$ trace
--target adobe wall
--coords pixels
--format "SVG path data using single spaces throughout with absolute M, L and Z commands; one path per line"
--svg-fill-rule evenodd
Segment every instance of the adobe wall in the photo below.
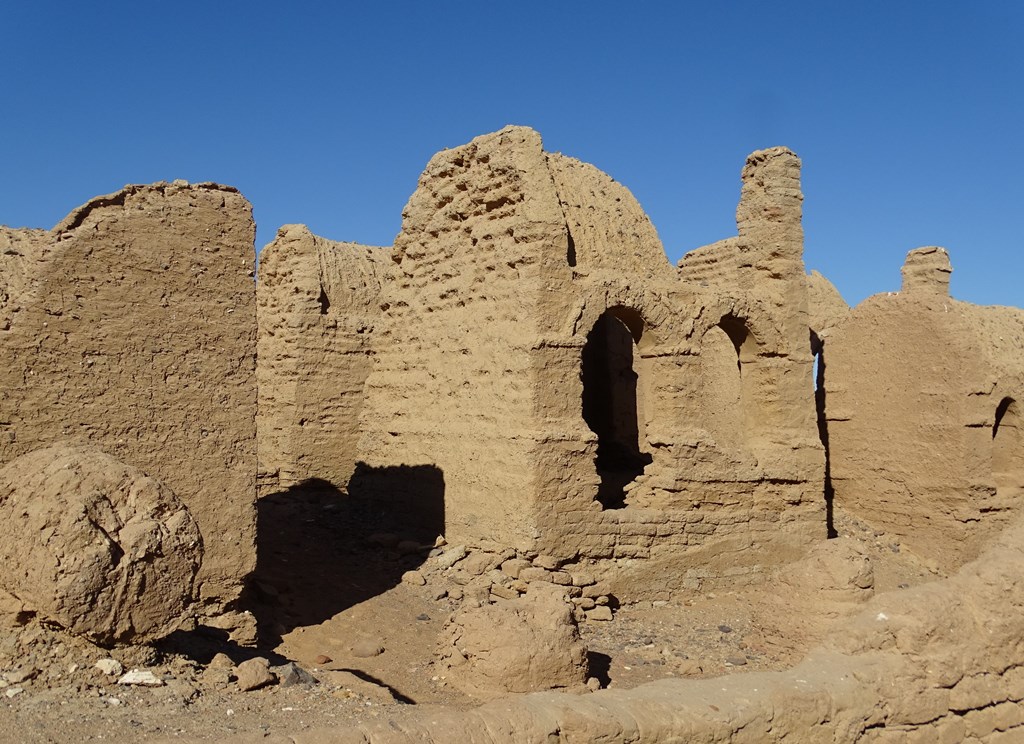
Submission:
M 22 251 L 20 285 L 7 301 L 0 344 L 0 464 L 50 444 L 91 445 L 165 483 L 189 507 L 205 538 L 205 557 L 199 577 L 201 598 L 216 608 L 238 596 L 242 580 L 255 564 L 255 310 L 253 277 L 254 229 L 249 202 L 228 186 L 176 182 L 126 188 L 86 203 L 48 233 L 30 233 L 31 249 Z
M 479 536 L 519 547 L 533 540 L 532 506 L 536 489 L 535 446 L 538 428 L 533 401 L 533 352 L 540 340 L 536 298 L 541 286 L 540 264 L 554 254 L 566 260 L 565 223 L 550 176 L 544 167 L 538 134 L 524 128 L 510 128 L 432 157 L 403 213 L 403 224 L 392 251 L 395 268 L 381 295 L 384 311 L 374 339 L 376 357 L 366 388 L 367 399 L 361 420 L 360 466 L 349 488 L 354 495 L 383 500 L 391 498 L 432 515 L 421 528 L 446 534 L 451 542 Z
M 1024 397 L 1024 312 L 1015 309 L 977 307 L 948 297 L 949 259 L 943 249 L 927 248 L 909 252 L 902 291 L 868 298 L 837 326 L 825 346 L 825 388 L 831 476 L 836 503 L 873 525 L 899 537 L 900 541 L 936 568 L 948 570 L 973 557 L 1019 510 L 1019 498 L 1024 482 L 1024 465 L 1017 463 L 1014 487 L 997 488 L 994 459 L 1000 446 L 1014 439 L 1017 452 L 1024 442 L 1011 419 L 1001 433 L 995 423 L 1001 404 Z
M 344 489 L 355 468 L 364 383 L 371 369 L 371 338 L 380 312 L 379 299 L 381 284 L 391 264 L 389 249 L 331 241 L 314 235 L 303 225 L 285 225 L 261 252 L 257 288 L 257 313 L 259 332 L 257 356 L 259 459 L 259 487 L 262 494 L 317 478 Z
M 912 744 L 918 742 L 1006 744 L 1024 739 L 1024 574 L 1024 524 L 1018 522 L 977 559 L 951 578 L 876 596 L 861 612 L 835 626 L 829 641 L 788 671 L 740 674 L 701 680 L 664 679 L 629 690 L 610 689 L 582 695 L 548 692 L 504 698 L 468 711 L 433 710 L 401 719 L 341 728 L 308 730 L 266 740 L 307 744 L 386 744 L 453 741 L 664 742 L 735 744 L 769 742 L 819 742 L 833 744 Z
M 435 156 L 420 179 L 395 246 L 396 274 L 382 289 L 383 316 L 362 419 L 361 459 L 374 487 L 353 482 L 353 494 L 405 489 L 413 500 L 422 489 L 384 478 L 403 467 L 426 466 L 442 479 L 446 535 L 450 543 L 491 541 L 567 561 L 596 562 L 594 570 L 619 577 L 625 597 L 662 594 L 760 573 L 765 565 L 793 558 L 824 530 L 821 446 L 817 436 L 800 226 L 799 161 L 788 151 L 755 154 L 746 167 L 733 266 L 738 285 L 685 282 L 667 260 L 655 230 L 628 190 L 592 166 L 543 150 L 538 134 L 528 129 L 512 127 Z M 586 417 L 588 348 L 600 323 L 619 338 L 617 350 L 597 363 L 611 365 L 603 373 L 635 378 L 625 409 L 634 408 L 631 458 L 648 462 L 620 505 L 602 503 L 599 437 Z

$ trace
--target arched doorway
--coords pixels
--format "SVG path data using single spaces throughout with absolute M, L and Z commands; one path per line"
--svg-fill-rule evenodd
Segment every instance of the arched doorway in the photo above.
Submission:
M 588 426 L 599 439 L 595 464 L 600 480 L 598 499 L 605 509 L 625 507 L 625 486 L 639 476 L 652 460 L 650 455 L 641 451 L 640 436 L 642 429 L 642 400 L 638 390 L 638 358 L 636 346 L 644 333 L 644 321 L 637 311 L 621 306 L 608 309 L 601 315 L 588 335 L 582 353 L 581 376 L 583 385 L 582 414 Z
M 1017 402 L 1010 398 L 1004 398 L 997 407 L 993 429 L 993 444 L 992 457 L 993 477 L 998 495 L 1013 498 L 1021 495 L 1024 490 L 1024 423 L 1021 419 Z

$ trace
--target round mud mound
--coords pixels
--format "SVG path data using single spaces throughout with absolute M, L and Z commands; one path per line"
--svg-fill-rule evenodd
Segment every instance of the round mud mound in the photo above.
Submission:
M 202 559 L 202 539 L 192 515 L 167 486 L 109 455 L 96 450 L 59 446 L 33 451 L 0 468 L 0 585 L 22 609 L 102 644 L 147 642 L 164 636 L 177 629 L 193 597 L 194 580 Z

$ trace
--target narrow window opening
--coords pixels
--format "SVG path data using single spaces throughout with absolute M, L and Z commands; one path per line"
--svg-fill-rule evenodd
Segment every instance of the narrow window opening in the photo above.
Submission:
M 993 428 L 993 445 L 992 456 L 993 478 L 998 496 L 1010 499 L 1015 499 L 1024 493 L 1024 423 L 1020 419 L 1018 403 L 1011 398 L 1004 398 L 997 406 Z
M 643 332 L 643 320 L 636 311 L 620 307 L 608 310 L 600 317 L 589 334 L 582 353 L 582 378 L 583 386 L 582 411 L 585 422 L 598 438 L 597 454 L 595 462 L 600 481 L 597 499 L 605 509 L 625 508 L 625 487 L 639 476 L 653 458 L 640 450 L 640 426 L 638 408 L 638 378 L 635 361 L 635 347 Z
M 567 262 L 570 267 L 576 267 L 577 263 L 576 248 L 574 240 L 571 232 L 569 229 L 568 224 L 566 224 L 567 246 Z
M 812 330 L 810 334 L 810 344 L 814 362 L 814 394 L 818 432 L 824 451 L 824 480 L 823 487 L 826 512 L 826 534 L 829 539 L 839 537 L 834 522 L 834 488 L 831 478 L 829 437 L 826 410 L 826 394 L 825 379 L 826 367 L 823 340 Z
M 327 315 L 330 307 L 330 302 L 325 290 L 322 286 L 320 293 L 318 300 L 320 308 L 320 315 Z

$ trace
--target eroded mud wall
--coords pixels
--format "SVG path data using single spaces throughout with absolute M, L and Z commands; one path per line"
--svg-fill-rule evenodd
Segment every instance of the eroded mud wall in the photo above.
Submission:
M 344 489 L 355 469 L 364 384 L 371 367 L 371 337 L 380 312 L 380 287 L 392 260 L 388 249 L 331 241 L 312 234 L 304 225 L 282 226 L 275 240 L 261 251 L 257 291 L 259 334 L 257 366 L 259 389 L 259 484 L 261 494 L 316 479 Z
M 423 525 L 447 533 L 449 540 L 486 539 L 521 546 L 533 540 L 532 503 L 536 493 L 534 451 L 537 429 L 533 399 L 532 352 L 539 342 L 537 305 L 542 257 L 556 250 L 565 261 L 565 224 L 536 134 L 523 128 L 509 128 L 433 156 L 404 212 L 403 226 L 393 248 L 394 272 L 381 297 L 384 310 L 374 341 L 376 356 L 367 384 L 360 451 L 364 466 L 352 480 L 351 493 L 384 500 L 397 494 L 413 508 L 436 514 L 437 502 L 443 502 L 444 524 Z M 412 483 L 409 474 L 432 474 L 427 484 Z
M 55 443 L 92 445 L 166 483 L 192 512 L 207 542 L 200 578 L 202 598 L 216 607 L 236 597 L 255 560 L 255 376 L 254 227 L 249 203 L 233 189 L 217 185 L 177 182 L 133 187 L 90 201 L 45 235 L 32 235 L 33 250 L 24 252 L 23 270 L 0 335 L 0 463 Z
M 869 297 L 838 325 L 827 342 L 826 408 L 830 446 L 831 475 L 837 504 L 889 533 L 936 568 L 948 570 L 971 558 L 1019 511 L 1019 490 L 997 487 L 998 414 L 1000 406 L 1021 398 L 1024 388 L 1024 313 L 1016 309 L 977 307 L 948 297 L 949 261 L 943 249 L 928 248 L 911 251 L 905 266 L 903 291 Z

